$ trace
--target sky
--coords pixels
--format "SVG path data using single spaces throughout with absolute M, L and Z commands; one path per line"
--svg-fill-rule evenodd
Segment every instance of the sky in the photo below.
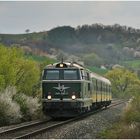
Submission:
M 106 25 L 112 25 L 117 23 L 118 24 L 123 25 L 130 26 L 134 28 L 140 28 L 140 1 L 29 1 L 31 2 L 25 1 L 0 1 L 0 33 L 5 33 L 16 34 L 25 33 L 25 29 L 30 29 L 30 32 L 34 32 L 47 31 L 55 27 L 67 25 L 66 26 L 78 27 L 76 26 L 81 25 L 87 24 L 90 25 L 96 23 L 100 23 Z

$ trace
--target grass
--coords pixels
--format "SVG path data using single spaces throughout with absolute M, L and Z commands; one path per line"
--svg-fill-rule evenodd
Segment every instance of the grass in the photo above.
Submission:
M 140 60 L 131 60 L 129 61 L 124 61 L 123 64 L 124 65 L 128 67 L 130 67 L 136 69 L 140 68 Z
M 119 122 L 115 124 L 112 126 L 112 127 L 103 131 L 98 134 L 97 138 L 104 139 L 139 139 L 140 137 L 140 124 L 134 125 L 136 124 L 127 124 L 123 122 Z
M 90 69 L 91 71 L 101 75 L 105 75 L 108 71 L 107 69 L 103 69 L 96 67 L 88 67 L 89 71 Z
M 45 62 L 46 61 L 51 62 L 55 62 L 55 60 L 51 58 L 44 56 L 40 56 L 32 54 L 26 54 L 25 57 L 27 59 L 33 60 L 39 62 Z
M 137 95 L 128 103 L 127 104 L 123 111 L 122 116 L 119 122 L 116 123 L 112 125 L 112 127 L 101 132 L 98 136 L 98 138 L 103 139 L 103 138 L 106 139 L 139 139 L 140 137 L 140 97 L 139 92 L 138 90 L 138 95 Z

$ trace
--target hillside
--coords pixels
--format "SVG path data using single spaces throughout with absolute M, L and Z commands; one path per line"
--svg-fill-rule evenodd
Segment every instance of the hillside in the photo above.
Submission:
M 134 68 L 139 67 L 139 65 L 134 65 L 129 63 L 130 61 L 133 62 L 140 60 L 140 29 L 135 29 L 130 27 L 124 26 L 118 25 L 120 24 L 110 25 L 106 26 L 101 24 L 94 24 L 92 25 L 87 25 L 79 26 L 75 28 L 68 26 L 64 26 L 51 29 L 53 30 L 43 32 L 33 33 L 22 34 L 16 35 L 0 34 L 0 43 L 10 46 L 15 44 L 24 48 L 26 48 L 27 51 L 31 49 L 32 51 L 42 55 L 48 55 L 55 58 L 59 59 L 63 56 L 67 60 L 71 55 L 72 59 L 76 59 L 82 61 L 89 66 L 99 66 L 103 65 L 108 67 L 115 64 L 119 64 L 127 66 Z

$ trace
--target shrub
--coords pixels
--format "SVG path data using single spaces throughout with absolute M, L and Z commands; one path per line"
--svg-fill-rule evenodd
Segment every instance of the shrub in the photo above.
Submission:
M 6 89 L 0 92 L 0 126 L 8 124 L 18 123 L 22 121 L 27 121 L 39 118 L 42 115 L 40 107 L 40 102 L 39 104 L 38 98 L 29 97 L 29 96 L 23 94 L 17 93 L 16 88 L 14 87 L 7 87 Z
M 112 126 L 112 128 L 110 128 L 106 130 L 105 130 L 99 134 L 99 138 L 102 138 L 123 139 L 121 138 L 126 139 L 135 139 L 140 138 L 140 99 L 139 92 L 137 92 L 138 94 L 130 101 L 132 102 L 129 102 L 125 108 L 121 118 L 120 122 L 117 123 Z
M 3 125 L 11 123 L 15 123 L 20 122 L 20 118 L 23 116 L 21 116 L 20 107 L 16 102 L 12 100 L 13 97 L 16 93 L 16 89 L 13 87 L 9 87 L 7 88 L 2 92 L 0 92 L 0 125 Z
M 123 121 L 130 124 L 133 123 L 140 123 L 140 96 L 138 95 L 134 97 L 132 101 L 128 104 L 124 111 L 122 119 Z
M 39 117 L 40 116 L 39 112 L 40 108 L 40 106 L 39 102 L 37 98 L 30 97 L 26 95 L 22 94 L 17 94 L 14 98 L 15 101 L 20 105 L 20 109 L 22 113 L 23 116 L 22 119 L 23 120 L 25 121 L 35 119 Z
M 103 131 L 100 133 L 99 134 L 97 138 L 104 139 L 136 139 L 140 137 L 140 125 L 134 126 L 136 125 L 129 125 L 123 122 L 119 122 L 115 124 L 110 128 L 108 129 Z

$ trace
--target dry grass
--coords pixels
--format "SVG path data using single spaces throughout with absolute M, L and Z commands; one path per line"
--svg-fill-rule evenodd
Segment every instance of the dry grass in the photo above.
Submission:
M 129 103 L 124 110 L 123 115 L 122 113 L 122 117 L 120 121 L 120 122 L 117 123 L 112 126 L 112 128 L 105 130 L 99 134 L 99 138 L 103 138 L 120 139 L 140 139 L 140 97 L 139 95 L 137 96 L 130 102 Z

